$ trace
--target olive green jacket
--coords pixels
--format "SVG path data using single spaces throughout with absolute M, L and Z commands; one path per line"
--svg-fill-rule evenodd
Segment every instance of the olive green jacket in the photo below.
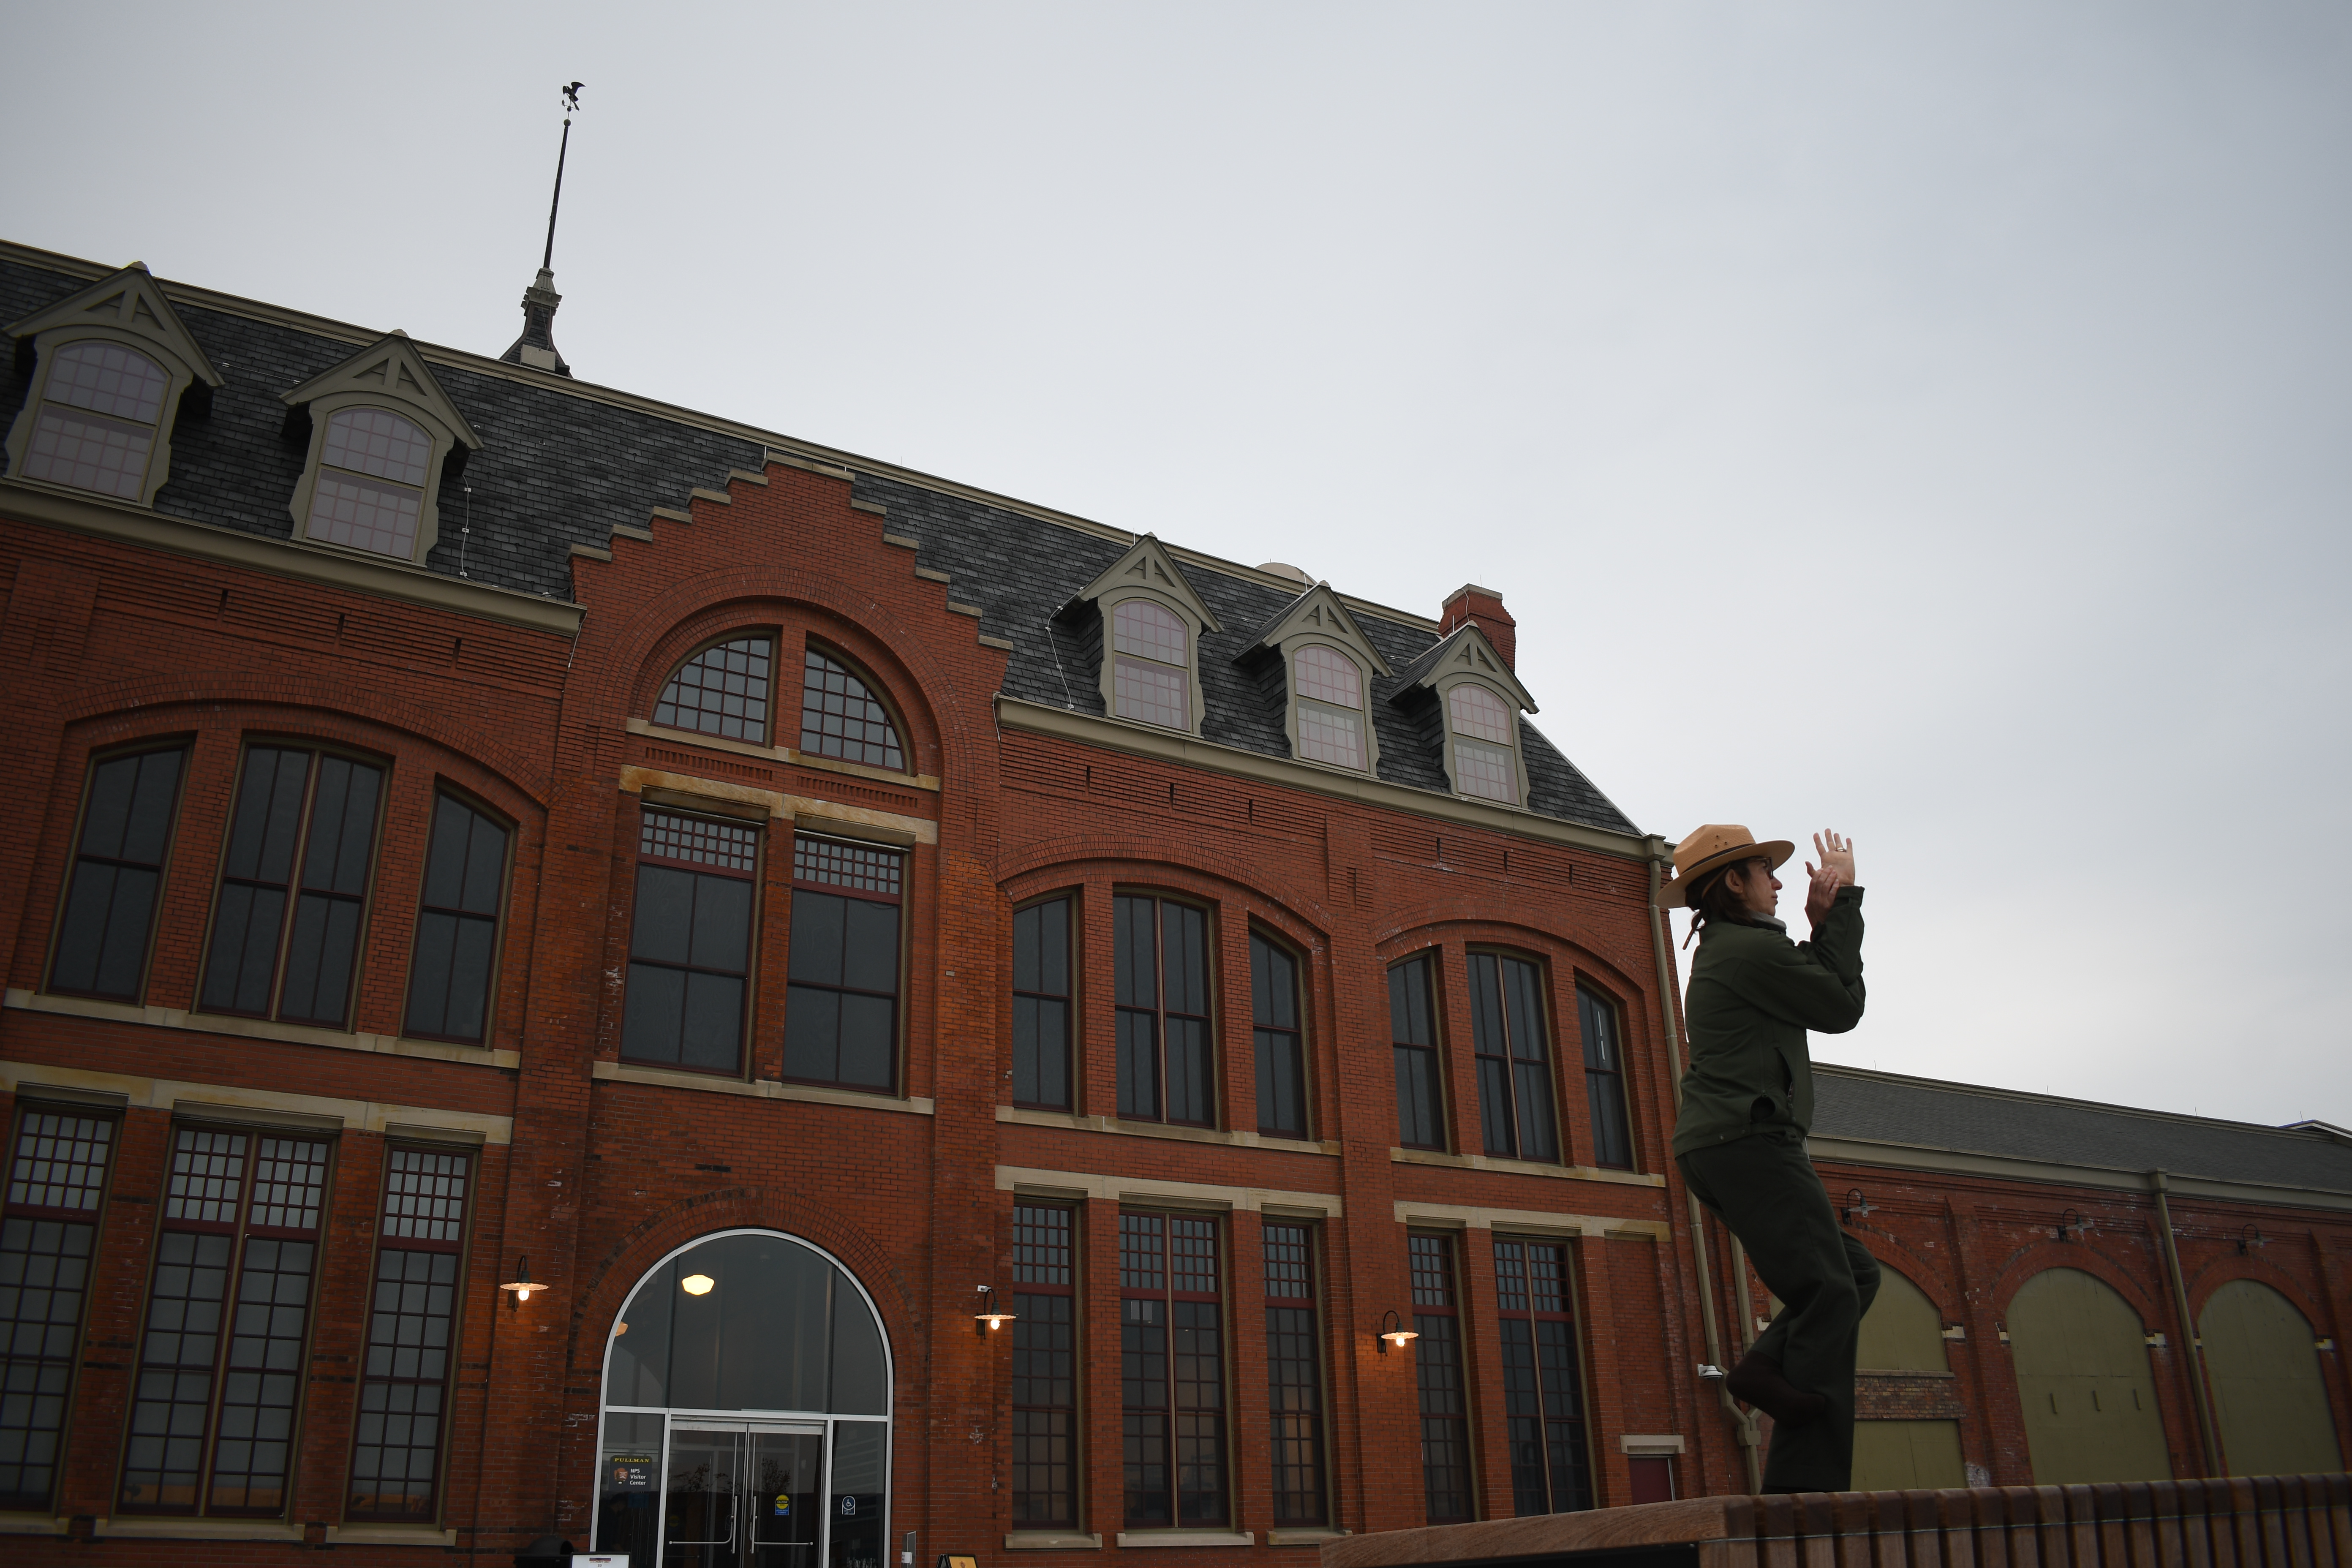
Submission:
M 1806 1032 L 1843 1033 L 1856 1026 L 1864 1014 L 1862 888 L 1840 888 L 1830 910 L 1807 942 L 1793 942 L 1779 929 L 1723 921 L 1705 925 L 1687 988 L 1685 1013 L 1690 1062 L 1672 1148 L 1677 1155 L 1761 1131 L 1792 1128 L 1801 1136 L 1810 1130 L 1814 1098 Z

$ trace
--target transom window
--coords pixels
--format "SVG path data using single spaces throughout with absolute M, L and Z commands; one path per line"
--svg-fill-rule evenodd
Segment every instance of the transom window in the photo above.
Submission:
M 433 443 L 423 428 L 384 408 L 360 406 L 341 410 L 331 416 L 324 437 L 307 528 L 308 536 L 341 545 L 407 559 L 415 555 Z
M 1116 715 L 1179 730 L 1190 729 L 1190 631 L 1182 619 L 1162 605 L 1148 599 L 1132 598 L 1118 603 L 1112 612 L 1115 707 Z
M 905 772 L 903 746 L 888 711 L 862 679 L 844 665 L 812 647 L 805 650 L 800 751 L 896 772 Z
M 1297 687 L 1297 721 L 1300 755 L 1309 759 L 1361 770 L 1367 763 L 1361 673 L 1353 661 L 1332 647 L 1311 644 L 1299 647 L 1293 663 Z
M 772 642 L 765 635 L 734 638 L 704 648 L 683 662 L 667 682 L 655 706 L 654 722 L 757 744 L 766 744 Z
M 1453 779 L 1458 793 L 1513 804 L 1518 801 L 1512 719 L 1503 701 L 1486 688 L 1465 682 L 1453 687 L 1447 693 L 1447 710 L 1454 750 Z
M 135 499 L 141 495 L 170 378 L 156 362 L 123 345 L 105 341 L 84 341 L 59 349 L 44 388 L 42 408 L 24 460 L 25 476 L 105 494 Z

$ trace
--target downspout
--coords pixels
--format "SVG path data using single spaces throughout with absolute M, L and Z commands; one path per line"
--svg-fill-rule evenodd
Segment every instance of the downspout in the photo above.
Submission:
M 1677 1114 L 1682 1101 L 1683 1062 L 1665 917 L 1655 902 L 1665 853 L 1662 841 L 1653 836 L 1649 841 L 1649 909 L 1671 1087 Z M 1724 1356 L 1708 1252 L 1705 1215 L 1696 1196 L 1685 1187 L 1692 1253 L 1699 1293 L 1703 1329 L 1710 1364 L 1722 1368 Z M 1751 1494 L 1761 1494 L 1760 1436 L 1754 1414 L 1742 1411 L 1718 1380 L 1712 1383 L 1723 1410 L 1734 1426 L 1742 1453 Z
M 2167 1173 L 2161 1170 L 2149 1172 L 2171 1293 L 2190 1375 L 2207 1477 L 2219 1478 L 2226 1473 L 2220 1455 L 2215 1422 L 2202 1362 L 2201 1344 L 2193 1321 L 2175 1241 L 2168 1207 Z

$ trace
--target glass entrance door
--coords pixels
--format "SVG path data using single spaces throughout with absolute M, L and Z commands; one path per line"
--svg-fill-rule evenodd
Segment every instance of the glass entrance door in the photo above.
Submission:
M 682 1419 L 670 1427 L 665 1474 L 664 1568 L 818 1568 L 824 1510 L 822 1487 L 823 1427 Z

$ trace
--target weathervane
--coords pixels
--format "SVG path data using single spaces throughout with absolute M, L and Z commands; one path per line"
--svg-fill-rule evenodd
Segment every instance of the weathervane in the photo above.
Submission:
M 575 80 L 560 87 L 565 114 L 542 264 L 533 283 L 526 289 L 522 302 L 525 320 L 523 333 L 500 359 L 567 376 L 572 373 L 552 342 L 551 322 L 562 298 L 554 288 L 551 266 L 553 243 L 572 115 L 579 111 L 579 94 L 584 83 Z
M 561 194 L 561 186 L 565 161 L 568 154 L 568 136 L 572 122 L 572 115 L 579 111 L 579 92 L 584 83 L 575 80 L 561 88 L 565 114 L 547 238 L 541 270 L 551 270 L 551 252 Z

